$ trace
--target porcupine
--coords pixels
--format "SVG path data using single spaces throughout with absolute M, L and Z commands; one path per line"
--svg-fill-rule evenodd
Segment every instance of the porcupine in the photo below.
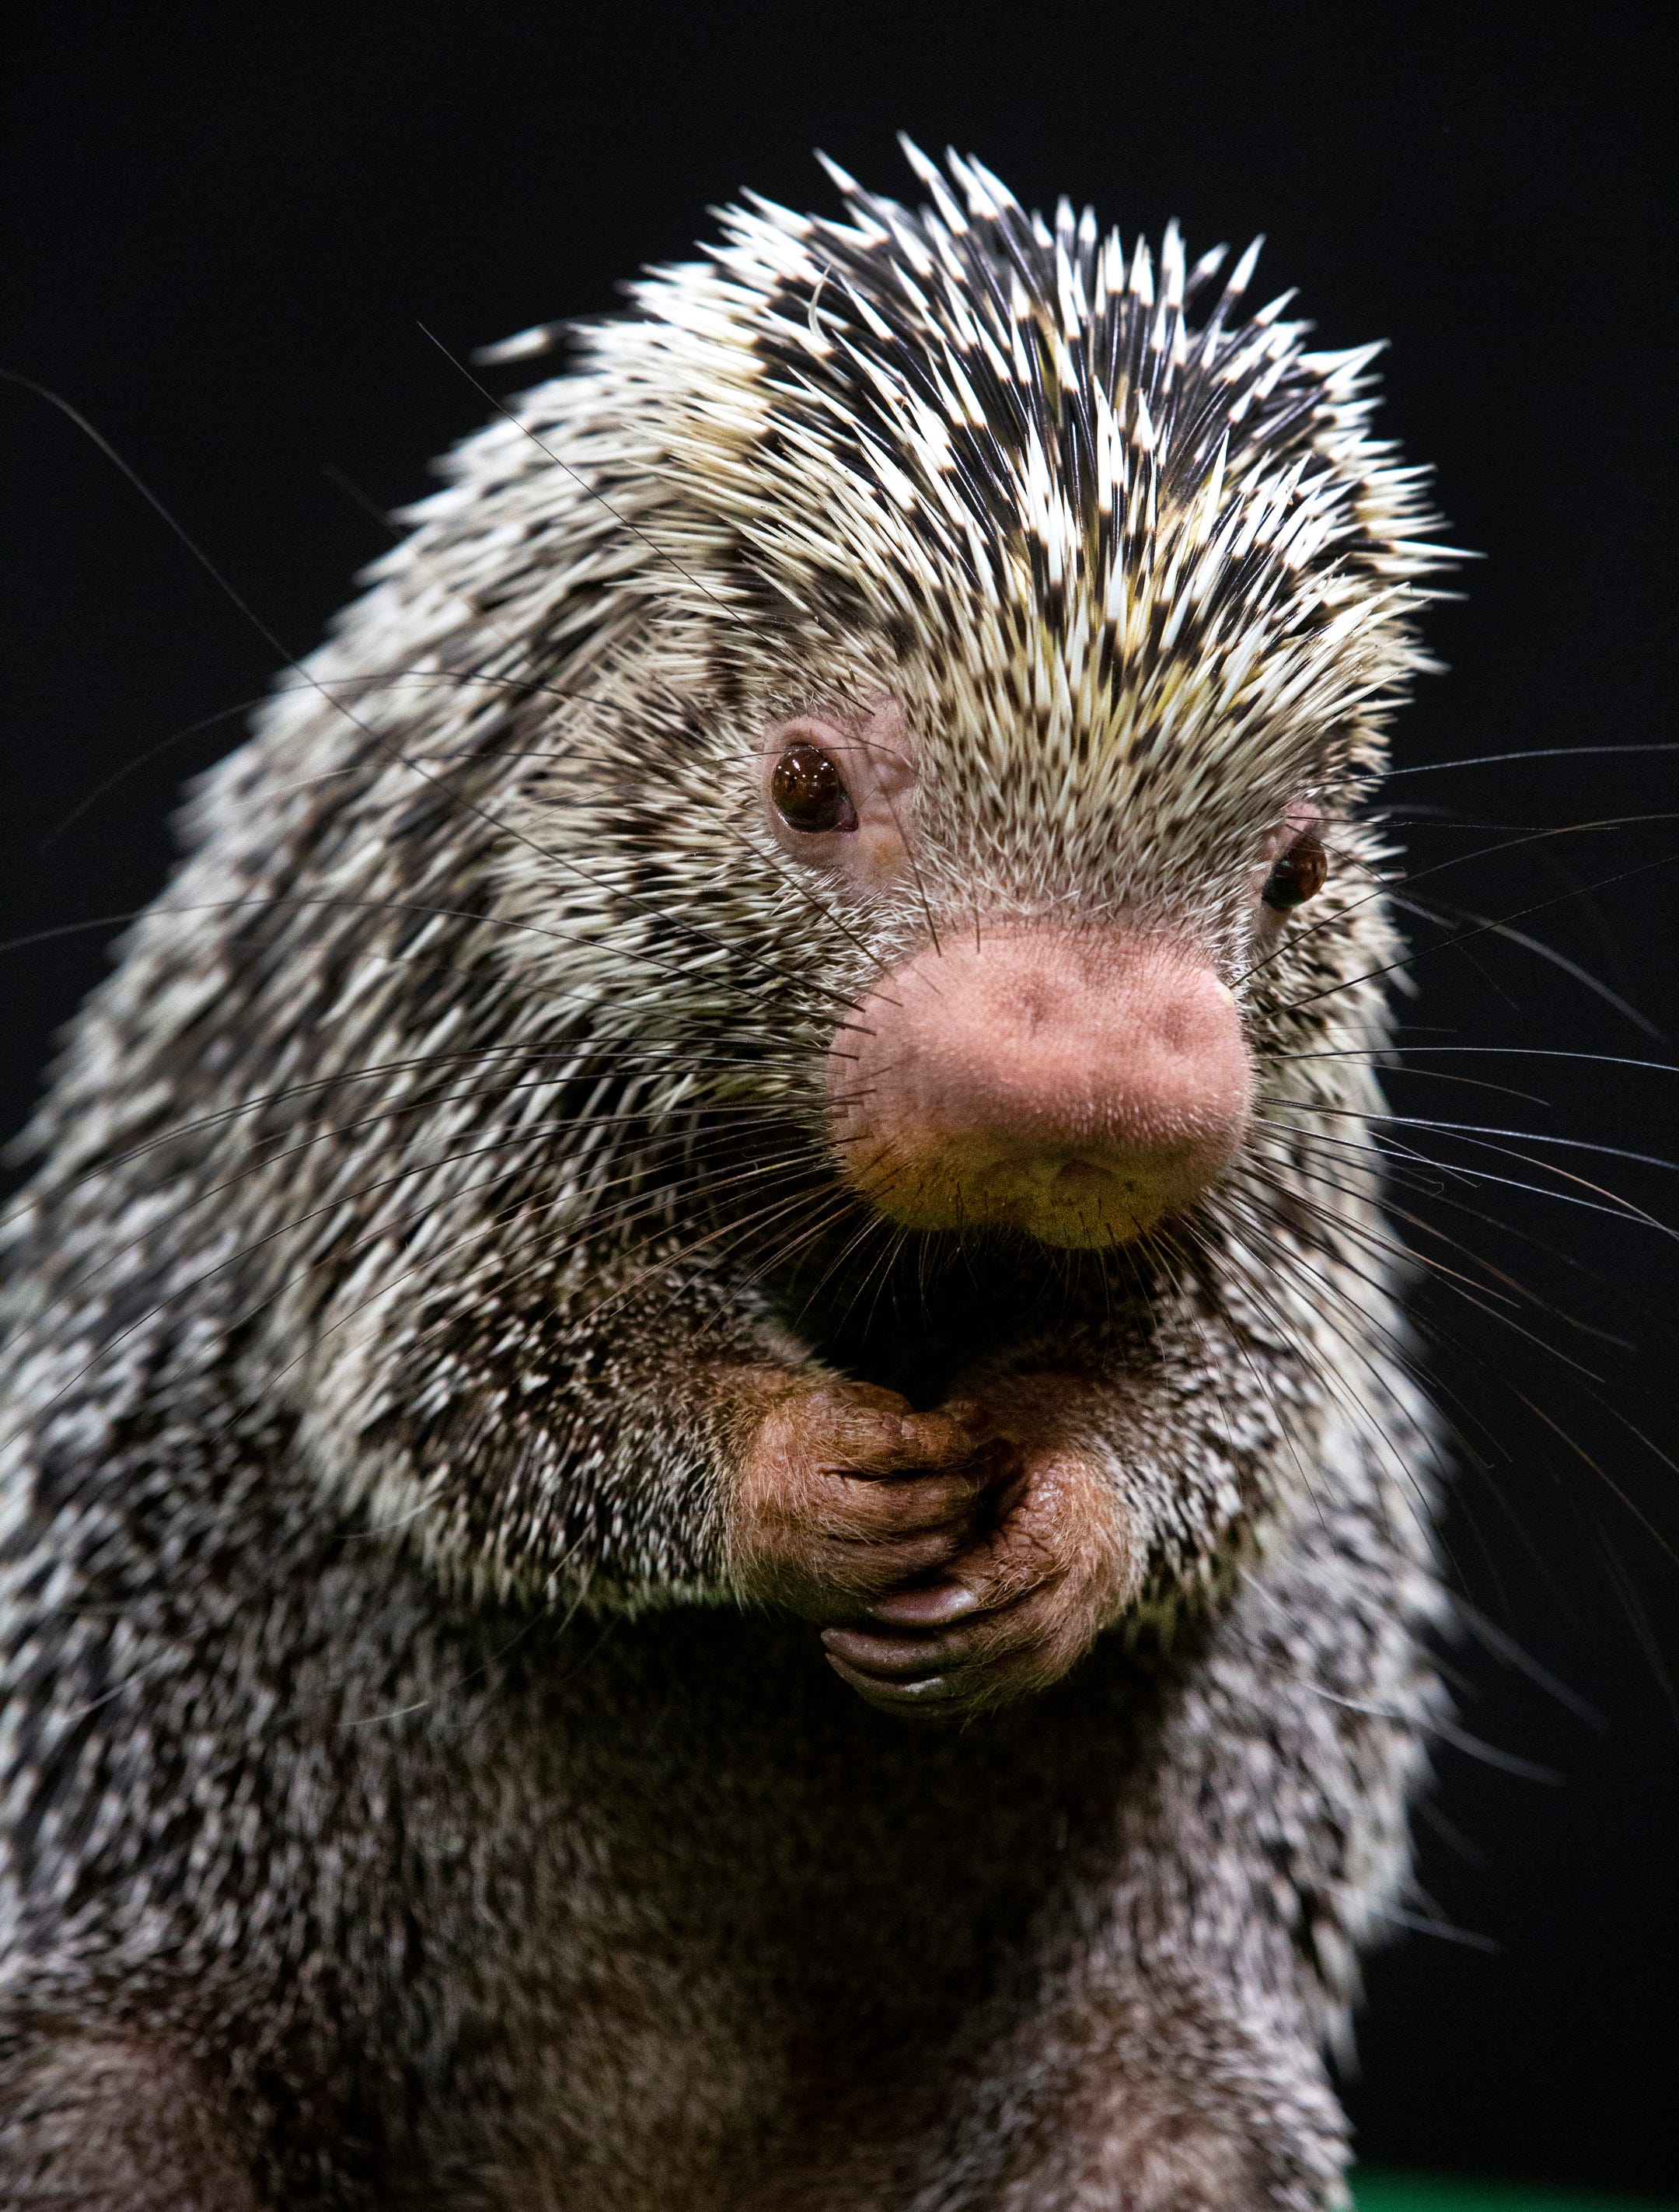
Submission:
M 1030 217 L 979 163 L 908 151 L 928 203 L 912 212 L 833 170 L 844 213 L 810 220 L 749 198 L 702 260 L 648 276 L 625 315 L 571 331 L 572 364 L 464 444 L 367 591 L 191 800 L 185 861 L 74 1028 L 32 1139 L 43 1157 L 15 1235 L 7 1482 L 3 2134 L 7 2202 L 117 2208 L 410 2204 L 603 2208 L 1314 2208 L 1343 2203 L 1346 2129 L 1325 2071 L 1357 1994 L 1357 1957 L 1407 1877 L 1406 1811 L 1434 1711 L 1432 1418 L 1416 1392 L 1367 1131 L 1394 938 L 1371 796 L 1434 567 L 1419 471 L 1371 434 L 1370 349 L 1312 353 L 1285 298 L 1244 317 L 1253 261 L 1099 236 L 1093 215 Z

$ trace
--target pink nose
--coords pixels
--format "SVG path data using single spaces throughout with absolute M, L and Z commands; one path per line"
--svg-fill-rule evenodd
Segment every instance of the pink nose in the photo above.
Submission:
M 1015 1226 L 1054 1246 L 1100 1248 L 1140 1235 L 1165 1213 L 1188 1206 L 1206 1190 L 1239 1144 L 1252 1105 L 1252 1074 L 1233 997 L 1210 969 L 1183 948 L 1117 932 L 1080 933 L 1033 923 L 930 946 L 871 988 L 835 1038 L 827 1067 L 832 1128 L 846 1177 L 882 1214 L 916 1228 Z

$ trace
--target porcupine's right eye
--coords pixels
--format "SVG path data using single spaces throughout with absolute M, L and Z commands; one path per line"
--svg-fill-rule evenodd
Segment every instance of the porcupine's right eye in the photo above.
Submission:
M 777 759 L 771 779 L 771 797 L 779 813 L 790 828 L 810 833 L 854 830 L 858 825 L 858 814 L 834 762 L 823 749 L 804 741 L 790 745 Z

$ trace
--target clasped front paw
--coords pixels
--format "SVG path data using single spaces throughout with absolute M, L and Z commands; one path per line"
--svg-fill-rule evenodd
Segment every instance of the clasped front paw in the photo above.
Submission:
M 989 1394 L 918 1413 L 894 1393 L 852 1383 L 823 1383 L 791 1393 L 766 1415 L 748 1458 L 736 1518 L 741 1580 L 820 1625 L 829 1664 L 870 1705 L 901 1713 L 957 1718 L 1043 1690 L 1069 1670 L 1132 1595 L 1137 1577 L 1126 1516 L 1108 1466 L 1068 1415 L 1077 1394 L 1064 1377 L 1012 1377 Z

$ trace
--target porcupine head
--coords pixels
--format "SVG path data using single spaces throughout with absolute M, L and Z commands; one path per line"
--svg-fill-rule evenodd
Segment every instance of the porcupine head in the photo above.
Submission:
M 1310 353 L 1283 301 L 1244 313 L 1252 264 L 1099 236 L 1092 216 L 1029 217 L 978 163 L 912 157 L 931 204 L 916 214 L 837 177 L 842 220 L 736 210 L 709 260 L 651 276 L 627 317 L 576 333 L 577 365 L 470 443 L 360 613 L 271 713 L 264 750 L 300 781 L 316 742 L 349 794 L 282 798 L 310 857 L 309 973 L 350 943 L 402 951 L 366 998 L 333 1000 L 322 1066 L 459 1061 L 442 1105 L 409 1073 L 382 1127 L 380 1195 L 318 1217 L 340 1256 L 288 1280 L 276 1308 L 307 1340 L 306 1440 L 328 1473 L 418 1536 L 446 1570 L 634 1606 L 680 1595 L 786 1605 L 822 1628 L 831 1664 L 875 1704 L 971 1710 L 1050 1682 L 1143 1595 L 1206 1571 L 1257 1503 L 1227 1465 L 1197 1477 L 1191 1438 L 1215 1430 L 1244 1362 L 1283 1367 L 1312 1333 L 1289 1264 L 1328 1210 L 1362 1204 L 1357 1163 L 1312 1184 L 1274 1104 L 1304 1094 L 1353 1107 L 1381 1015 L 1374 973 L 1393 957 L 1360 800 L 1379 769 L 1384 716 L 1421 658 L 1409 625 L 1430 564 L 1415 480 L 1368 432 L 1370 353 Z M 251 769 L 233 766 L 200 805 L 227 815 Z M 427 983 L 427 957 L 471 969 L 470 992 Z

